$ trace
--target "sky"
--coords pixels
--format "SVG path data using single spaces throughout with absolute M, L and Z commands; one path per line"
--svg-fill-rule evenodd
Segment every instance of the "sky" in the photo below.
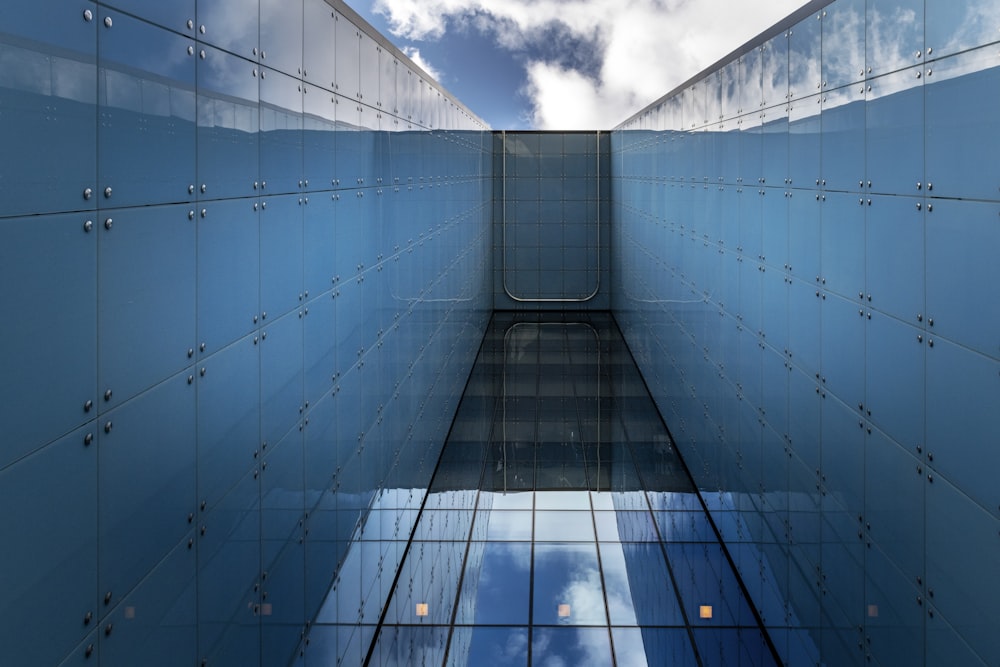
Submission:
M 348 4 L 494 129 L 587 130 L 610 129 L 804 5 L 805 0 L 348 0 Z

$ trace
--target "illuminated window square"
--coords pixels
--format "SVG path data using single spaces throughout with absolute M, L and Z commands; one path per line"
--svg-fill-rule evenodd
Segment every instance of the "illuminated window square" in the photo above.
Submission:
M 713 618 L 713 607 L 710 605 L 701 605 L 699 608 L 699 617 L 702 619 L 709 619 Z

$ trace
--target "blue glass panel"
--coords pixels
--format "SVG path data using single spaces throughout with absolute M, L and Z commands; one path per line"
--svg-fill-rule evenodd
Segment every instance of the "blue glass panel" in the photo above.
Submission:
M 489 542 L 480 546 L 478 551 L 471 547 L 463 579 L 463 588 L 459 601 L 455 622 L 461 624 L 527 624 L 529 617 L 529 595 L 531 556 L 531 545 L 526 543 Z M 474 552 L 480 555 L 476 560 L 472 558 Z
M 595 544 L 546 544 L 536 543 L 534 549 L 534 561 L 533 622 L 537 624 L 566 625 L 589 625 L 607 623 L 606 616 L 603 606 L 590 604 L 590 597 L 594 592 L 603 590 L 600 577 L 596 548 Z M 588 596 L 585 600 L 574 597 L 574 590 L 581 585 L 586 587 Z
M 929 605 L 925 625 L 925 633 L 926 659 L 928 664 L 936 664 L 944 662 L 953 662 L 959 664 L 966 664 L 976 667 L 985 667 L 987 663 L 983 662 L 973 651 L 970 646 L 948 622 Z
M 788 115 L 788 170 L 790 185 L 801 187 L 811 187 L 814 181 L 816 186 L 823 184 L 820 178 L 821 108 L 822 97 L 817 95 L 789 103 Z M 800 196 L 799 204 L 804 197 Z
M 741 69 L 740 80 L 741 84 L 740 97 L 742 114 L 749 114 L 755 117 L 758 115 L 758 111 L 763 105 L 762 78 L 762 49 L 758 47 L 739 58 Z M 748 181 L 744 174 L 744 183 Z
M 1000 449 L 991 446 L 1000 427 L 1000 415 L 995 408 L 1000 397 L 1000 362 L 986 358 L 942 339 L 935 339 L 933 348 L 926 349 L 927 378 L 926 417 L 927 457 L 934 467 L 966 494 L 988 510 L 1000 515 L 1000 504 L 995 477 L 992 473 L 1000 463 Z M 954 415 L 963 415 L 957 420 Z
M 103 215 L 98 228 L 100 261 L 98 269 L 99 389 L 106 397 L 105 406 L 116 406 L 188 365 L 195 346 L 196 250 L 196 226 L 188 206 L 142 207 L 118 211 L 111 215 Z
M 928 334 L 939 334 L 995 358 L 1000 358 L 1000 341 L 997 336 L 1000 326 L 1000 310 L 991 306 L 996 300 L 996 287 L 1000 282 L 1000 265 L 992 257 L 990 250 L 1000 244 L 1000 227 L 997 223 L 1000 208 L 995 204 L 948 200 L 934 200 L 926 218 L 926 297 Z
M 913 324 L 918 324 L 920 315 L 924 313 L 924 218 L 921 200 L 908 197 L 874 197 L 868 211 L 866 230 L 866 276 L 868 305 Z
M 761 102 L 756 102 L 751 112 L 741 117 L 738 122 L 740 127 L 740 163 L 739 182 L 746 186 L 746 193 L 751 194 L 757 191 L 751 187 L 759 185 L 763 166 L 763 151 L 761 118 L 755 107 Z M 743 97 L 743 105 L 747 106 L 747 97 Z M 757 100 L 760 97 L 758 80 Z M 743 94 L 750 95 L 748 91 L 744 89 Z
M 311 292 L 313 299 L 334 287 L 337 268 L 336 264 L 335 241 L 337 202 L 332 196 L 318 195 L 304 199 L 303 238 L 304 260 L 303 278 L 305 291 L 304 295 L 307 300 Z
M 301 76 L 303 55 L 303 0 L 260 0 L 260 62 L 294 77 Z
M 197 102 L 197 158 L 198 188 L 204 198 L 221 198 L 252 195 L 258 190 L 259 176 L 259 88 L 258 69 L 254 64 L 220 50 L 203 45 L 201 50 L 206 56 L 197 60 L 198 97 Z
M 305 310 L 304 325 L 304 353 L 305 393 L 306 401 L 315 402 L 333 388 L 337 369 L 337 348 L 335 344 L 336 328 L 336 304 L 331 294 L 320 297 L 309 303 Z
M 784 191 L 768 188 L 765 196 L 761 198 L 762 208 L 762 233 L 761 248 L 762 260 L 771 267 L 784 270 L 788 264 L 790 209 L 790 195 L 798 194 L 807 198 L 807 193 L 798 193 L 791 191 Z
M 398 114 L 397 79 L 397 72 L 401 67 L 392 52 L 380 47 L 379 54 L 380 77 L 379 100 L 377 105 L 384 113 Z M 397 124 L 399 119 L 393 119 Z
M 924 414 L 924 357 L 925 347 L 922 343 L 923 331 L 874 311 L 867 323 L 866 394 L 865 415 L 911 453 L 916 453 L 916 448 L 924 442 L 924 421 L 914 416 Z
M 102 661 L 111 664 L 143 664 L 168 666 L 176 665 L 178 661 L 188 664 L 196 662 L 198 625 L 195 577 L 196 567 L 196 550 L 192 548 L 194 534 L 192 530 L 185 539 L 172 550 L 129 596 L 116 606 L 104 620 L 104 629 L 99 648 Z
M 773 664 L 773 660 L 764 637 L 760 630 L 753 628 L 713 629 L 699 628 L 693 631 L 695 642 L 704 664 L 733 665 L 745 665 L 757 667 Z
M 673 588 L 661 545 L 654 543 L 602 543 L 600 547 L 601 562 L 607 594 L 607 601 L 611 625 L 660 625 L 677 626 L 685 624 L 674 587 Z M 650 587 L 650 582 L 658 582 Z
M 196 446 L 195 387 L 185 373 L 174 377 L 102 417 L 99 438 L 100 468 L 100 591 L 114 604 L 123 599 L 135 585 L 159 563 L 190 528 L 191 517 L 195 507 Z
M 824 500 L 824 510 L 834 500 L 850 514 L 861 515 L 864 510 L 864 473 L 865 465 L 864 438 L 865 432 L 858 418 L 849 406 L 845 405 L 828 393 L 823 403 L 822 418 L 822 461 L 821 474 L 827 496 Z M 824 532 L 824 544 L 829 540 Z
M 74 214 L 28 219 L 16 218 L 0 221 L 0 234 L 5 240 L 0 250 L 0 281 L 7 286 L 2 301 L 4 310 L 12 315 L 30 313 L 30 317 L 17 316 L 17 325 L 4 327 L 0 336 L 0 361 L 7 379 L 0 389 L 0 402 L 13 410 L 6 421 L 7 435 L 0 445 L 0 469 L 36 448 L 57 438 L 88 418 L 87 402 L 96 398 L 97 231 L 87 233 L 85 225 L 92 216 Z M 52 382 L 54 370 L 58 369 L 59 382 Z
M 867 539 L 874 543 L 912 582 L 918 581 L 924 569 L 923 547 L 924 539 L 924 481 L 919 460 L 911 453 L 894 443 L 876 428 L 867 437 L 865 456 L 865 511 Z
M 204 534 L 199 527 L 198 564 L 199 653 L 210 662 L 253 664 L 259 663 L 260 621 L 260 513 L 259 470 L 246 473 L 236 486 L 199 518 L 199 526 L 204 528 Z
M 226 50 L 245 58 L 256 61 L 259 56 L 259 43 L 260 23 L 259 0 L 197 0 L 198 39 Z M 203 25 L 205 30 L 200 30 Z
M 787 182 L 789 162 L 789 117 L 784 106 L 779 109 L 768 109 L 762 113 L 762 172 L 763 182 L 775 188 L 785 186 Z M 780 194 L 773 191 L 774 195 Z
M 765 107 L 775 107 L 786 104 L 789 91 L 789 31 L 783 31 L 770 39 L 762 45 L 763 94 Z
M 336 47 L 335 43 L 336 29 L 335 12 L 325 0 L 305 0 L 303 11 L 304 19 L 302 36 L 303 58 L 303 78 L 313 84 L 328 90 L 335 90 L 336 66 Z
M 379 64 L 382 48 L 366 33 L 362 32 L 360 40 L 360 82 L 359 99 L 365 104 L 379 110 L 379 90 L 380 86 L 379 77 L 380 73 Z
M 822 10 L 822 74 L 824 89 L 831 91 L 842 86 L 863 80 L 866 54 L 865 30 L 866 0 L 836 0 Z
M 642 667 L 657 665 L 674 665 L 678 667 L 693 667 L 698 664 L 694 654 L 692 645 L 687 631 L 682 629 L 641 628 L 613 628 L 612 632 L 615 654 L 618 664 Z
M 93 209 L 96 203 L 97 101 L 94 80 L 96 76 L 97 21 L 87 22 L 80 17 L 85 10 L 96 16 L 96 5 L 85 2 L 70 10 L 59 0 L 46 0 L 41 2 L 25 3 L 10 12 L 4 30 L 5 38 L 0 47 L 0 56 L 4 63 L 0 77 L 0 105 L 4 110 L 4 121 L 0 126 L 0 140 L 6 153 L 18 157 L 0 162 L 0 211 L 6 216 L 62 211 Z
M 203 361 L 201 367 L 206 371 L 198 376 L 198 500 L 212 507 L 241 478 L 256 465 L 260 442 L 260 363 L 258 343 L 256 336 L 245 338 Z
M 860 199 L 851 194 L 828 193 L 822 207 L 821 240 L 821 282 L 826 288 L 846 298 L 853 299 L 863 293 L 865 282 L 865 211 Z
M 869 80 L 867 95 L 867 138 L 866 145 L 867 177 L 872 183 L 871 192 L 895 194 L 919 194 L 923 191 L 924 171 L 924 98 L 922 68 L 919 66 Z
M 923 607 L 915 602 L 922 596 L 920 589 L 915 586 L 916 578 L 906 576 L 899 570 L 877 549 L 872 548 L 866 554 L 866 584 L 865 588 L 866 618 L 865 629 L 872 656 L 879 661 L 891 664 L 895 660 L 903 660 L 905 664 L 918 666 L 924 664 L 924 630 Z M 914 476 L 922 486 L 923 482 L 919 476 Z
M 298 646 L 305 621 L 304 614 L 305 605 L 304 592 L 304 548 L 299 538 L 273 543 L 263 542 L 262 550 L 266 575 L 262 588 L 261 619 L 261 664 L 287 664 Z M 269 557 L 278 547 L 281 551 Z
M 739 245 L 738 250 L 747 258 L 753 260 L 759 260 L 762 253 L 762 199 L 766 190 L 758 188 L 752 190 L 748 187 L 740 196 L 740 220 Z
M 1000 658 L 1000 642 L 993 621 L 1000 612 L 1000 598 L 995 594 L 1000 588 L 1000 573 L 994 565 L 1000 558 L 1000 546 L 997 539 L 1000 520 L 976 506 L 959 490 L 929 470 L 926 488 L 927 516 L 927 594 L 941 614 L 986 664 L 995 664 Z M 928 630 L 933 621 L 928 618 Z
M 303 350 L 302 321 L 297 312 L 293 312 L 267 326 L 261 333 L 261 437 L 264 442 L 273 444 L 278 442 L 299 419 L 303 408 L 303 371 L 302 356 Z
M 273 319 L 286 313 L 299 306 L 303 298 L 303 220 L 304 198 L 292 195 L 269 198 L 261 202 L 262 210 L 260 216 L 260 299 L 262 315 L 265 321 L 269 317 Z
M 303 185 L 303 98 L 301 81 L 276 71 L 260 68 L 260 174 L 263 192 L 270 195 L 297 192 Z
M 488 664 L 501 656 L 512 667 L 526 667 L 528 663 L 528 627 L 503 628 L 478 626 L 480 627 L 454 627 L 446 665 L 450 667 L 461 667 L 465 665 Z
M 995 174 L 980 167 L 1000 152 L 1000 134 L 995 131 L 996 117 L 988 111 L 1000 102 L 1000 63 L 994 47 L 987 47 L 957 55 L 928 65 L 925 71 L 926 114 L 925 127 L 926 155 L 926 176 L 935 196 L 996 200 L 1000 197 Z
M 695 626 L 723 626 L 755 624 L 752 613 L 742 594 L 735 575 L 718 544 L 692 544 L 666 544 L 667 557 L 680 593 L 680 597 L 690 623 Z
M 336 97 L 325 90 L 306 84 L 303 87 L 304 116 L 303 121 L 304 130 L 303 137 L 303 188 L 313 191 L 326 190 L 337 185 L 335 163 L 337 155 L 336 150 Z
M 821 28 L 821 12 L 808 16 L 788 31 L 789 99 L 794 100 L 817 94 L 821 91 Z M 818 112 L 818 105 L 810 104 L 790 105 L 790 112 L 795 106 L 799 106 L 812 115 Z M 803 173 L 792 169 L 790 174 L 799 174 Z M 804 174 L 807 179 L 812 175 L 809 171 Z M 811 110 L 815 106 L 817 110 Z
M 829 189 L 856 192 L 861 188 L 865 174 L 865 97 L 863 84 L 859 83 L 823 93 L 821 123 L 821 179 Z
M 5 565 L 0 572 L 0 583 L 5 591 L 5 603 L 0 608 L 0 639 L 4 644 L 5 654 L 12 662 L 54 664 L 72 650 L 97 623 L 100 612 L 97 599 L 97 445 L 87 439 L 95 437 L 95 423 L 90 423 L 0 473 L 0 501 L 7 512 L 4 523 Z M 39 491 L 44 489 L 44 501 L 39 502 Z
M 202 352 L 212 353 L 256 328 L 260 312 L 259 293 L 260 243 L 258 204 L 245 200 L 213 202 L 205 205 L 197 220 L 198 267 L 197 276 L 197 330 L 199 345 L 204 343 L 206 347 Z
M 335 91 L 351 100 L 357 100 L 360 93 L 360 51 L 361 33 L 346 17 L 338 12 L 335 18 L 336 31 L 335 38 L 336 53 L 335 64 L 336 68 Z M 412 119 L 417 120 L 415 112 Z
M 865 391 L 865 319 L 859 307 L 852 303 L 830 294 L 822 301 L 822 358 L 821 377 L 822 389 L 830 391 L 850 406 L 855 407 L 864 401 Z
M 826 196 L 818 194 L 812 195 L 807 192 L 793 192 L 794 196 L 789 199 L 788 214 L 788 271 L 796 278 L 810 283 L 821 274 L 821 252 L 820 248 L 821 228 L 821 210 L 820 198 Z
M 606 628 L 533 628 L 531 652 L 533 662 L 545 664 L 554 659 L 564 658 L 572 664 L 611 664 L 611 650 L 609 633 Z
M 98 130 L 98 184 L 103 205 L 115 207 L 186 201 L 194 199 L 196 152 L 195 48 L 191 39 L 113 11 L 101 11 L 98 43 L 100 63 L 98 91 L 101 121 Z
M 866 30 L 866 62 L 869 76 L 876 76 L 921 63 L 923 58 L 924 36 L 924 10 L 925 4 L 923 0 L 868 0 L 867 5 Z

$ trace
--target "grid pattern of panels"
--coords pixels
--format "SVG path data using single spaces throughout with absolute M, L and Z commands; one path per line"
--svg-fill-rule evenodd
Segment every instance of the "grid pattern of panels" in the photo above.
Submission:
M 614 306 L 628 341 L 759 606 L 788 664 L 998 664 L 1000 643 L 989 619 L 1000 617 L 1000 494 L 992 472 L 1000 467 L 997 439 L 1000 398 L 1000 328 L 995 251 L 1000 243 L 1000 176 L 995 166 L 1000 126 L 990 109 L 1000 103 L 1000 8 L 994 3 L 839 0 L 815 5 L 739 56 L 634 117 L 613 134 Z M 771 610 L 760 600 L 773 589 L 784 604 Z
M 574 664 L 629 665 L 775 665 L 775 659 L 688 475 L 671 442 L 618 331 L 608 314 L 495 314 L 432 483 L 392 593 L 364 664 L 480 665 L 484 664 L 543 665 L 558 659 Z M 333 664 L 332 638 L 343 631 L 332 624 L 311 627 L 323 649 L 307 648 L 302 665 Z
M 288 662 L 339 571 L 366 544 L 357 538 L 370 514 L 391 516 L 382 549 L 410 533 L 490 312 L 491 133 L 339 2 L 318 0 L 13 1 L 0 38 L 0 209 L 1 308 L 9 321 L 0 334 L 4 436 L 0 445 L 0 502 L 3 506 L 0 635 L 4 664 L 280 665 Z M 354 622 L 382 603 L 400 554 L 383 552 L 382 569 L 352 572 Z
M 607 134 L 592 132 L 503 132 L 494 134 L 495 199 L 494 204 L 494 302 L 497 309 L 609 308 L 607 281 L 609 228 L 608 215 L 610 142 Z

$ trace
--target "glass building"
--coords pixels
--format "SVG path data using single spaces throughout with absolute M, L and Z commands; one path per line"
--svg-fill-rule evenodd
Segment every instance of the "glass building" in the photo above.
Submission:
M 1000 179 L 1000 3 L 996 0 L 816 0 L 614 128 L 582 132 L 507 132 L 487 126 L 340 0 L 12 0 L 0 29 L 0 271 L 2 279 L 0 493 L 0 663 L 14 665 L 695 665 L 1000 665 Z

